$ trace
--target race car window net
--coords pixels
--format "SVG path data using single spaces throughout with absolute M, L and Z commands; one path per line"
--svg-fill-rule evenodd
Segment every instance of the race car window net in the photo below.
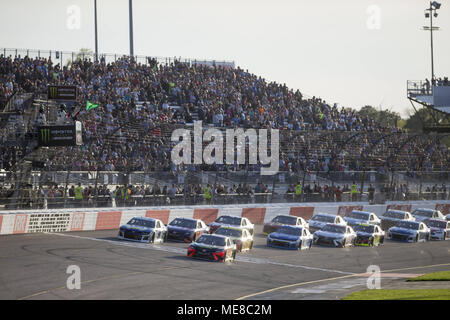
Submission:
M 409 229 L 418 230 L 420 224 L 414 222 L 402 221 L 400 222 L 398 222 L 396 226 L 397 227 Z
M 295 228 L 283 227 L 283 226 L 279 228 L 277 232 L 291 235 L 295 235 L 300 236 L 302 231 L 303 230 L 299 228 L 293 229 Z
M 235 237 L 241 237 L 242 235 L 242 230 L 237 230 L 225 228 L 220 228 L 214 233 L 216 234 L 228 236 Z
M 132 225 L 141 226 L 150 228 L 154 228 L 155 227 L 155 223 L 154 221 L 150 221 L 138 219 L 134 219 L 133 217 L 127 224 Z
M 373 233 L 374 231 L 374 226 L 355 225 L 353 227 L 354 231 L 359 231 L 369 233 Z
M 316 215 L 312 217 L 311 220 L 316 221 L 320 221 L 333 223 L 334 221 L 334 217 L 320 215 Z
M 208 235 L 202 235 L 197 241 L 197 243 L 207 244 L 208 245 L 221 246 L 225 246 L 225 238 L 220 237 L 216 237 Z
M 416 215 L 428 217 L 432 217 L 434 212 L 432 211 L 428 211 L 416 210 L 411 214 Z
M 368 219 L 368 215 L 363 213 L 357 212 L 350 212 L 346 217 L 357 219 L 362 219 L 366 220 Z
M 240 226 L 241 224 L 241 218 L 237 217 L 221 216 L 216 221 L 216 222 L 221 223 L 233 225 L 237 225 Z
M 291 225 L 295 225 L 297 221 L 297 218 L 295 217 L 277 216 L 272 221 L 272 222 L 286 224 Z
M 343 226 L 328 225 L 323 228 L 322 227 L 322 231 L 330 232 L 335 233 L 345 233 L 347 227 Z
M 195 221 L 191 221 L 183 219 L 177 219 L 179 218 L 175 219 L 168 225 L 173 226 L 182 227 L 191 229 L 195 229 L 196 225 Z
M 388 211 L 383 214 L 384 217 L 388 217 L 398 219 L 404 219 L 405 217 L 405 215 L 403 213 L 397 212 Z

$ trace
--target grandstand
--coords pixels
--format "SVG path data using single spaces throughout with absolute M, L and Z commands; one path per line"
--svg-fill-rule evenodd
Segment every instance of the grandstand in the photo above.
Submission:
M 317 97 L 309 97 L 284 85 L 268 81 L 228 62 L 159 58 L 102 55 L 95 63 L 91 57 L 77 57 L 73 54 L 56 53 L 40 51 L 38 56 L 29 55 L 31 51 L 8 51 L 2 48 L 0 58 L 1 123 L 0 127 L 0 207 L 7 209 L 19 208 L 23 209 L 84 206 L 129 206 L 175 204 L 204 204 L 204 188 L 210 185 L 213 192 L 212 203 L 230 203 L 304 201 L 336 201 L 350 199 L 349 184 L 358 183 L 360 201 L 367 201 L 367 188 L 373 183 L 377 191 L 376 201 L 436 198 L 448 200 L 449 149 L 441 140 L 449 134 L 411 134 L 393 126 L 384 126 L 352 109 L 331 105 Z M 171 134 L 176 128 L 190 128 L 195 120 L 201 120 L 205 129 L 213 127 L 222 130 L 229 128 L 272 128 L 280 130 L 280 171 L 276 176 L 264 177 L 259 175 L 260 165 L 175 165 L 170 162 Z M 76 120 L 83 124 L 83 146 L 59 147 L 37 147 L 37 126 L 42 125 L 71 124 Z M 61 103 L 47 99 L 47 85 L 76 85 L 81 93 L 75 103 Z M 74 201 L 73 189 L 79 182 L 83 188 L 83 202 Z M 99 107 L 89 111 L 85 109 L 87 100 L 98 103 Z M 304 191 L 300 196 L 295 194 L 294 188 L 300 182 Z M 338 185 L 343 194 L 342 198 L 336 195 Z M 63 64 L 63 56 L 73 58 Z M 122 189 L 130 195 L 122 197 Z

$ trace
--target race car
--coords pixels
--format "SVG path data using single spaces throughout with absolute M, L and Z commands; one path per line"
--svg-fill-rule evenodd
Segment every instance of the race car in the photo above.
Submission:
M 221 226 L 217 231 L 213 234 L 226 236 L 230 238 L 236 246 L 237 252 L 247 251 L 252 249 L 254 240 L 252 235 L 250 234 L 248 230 L 234 227 Z
M 445 217 L 440 211 L 432 209 L 422 208 L 417 208 L 419 209 L 415 209 L 411 214 L 415 217 L 415 221 L 422 221 L 426 219 L 431 218 L 445 220 Z
M 187 256 L 189 257 L 208 260 L 217 261 L 221 262 L 232 261 L 235 259 L 237 250 L 235 245 L 230 238 L 222 235 L 208 234 L 203 234 L 194 242 L 189 245 L 187 251 Z
M 332 224 L 347 225 L 347 223 L 341 216 L 337 215 L 330 214 L 324 213 L 317 213 L 319 214 L 316 214 L 308 221 L 309 225 L 309 230 L 312 234 L 313 233 L 318 230 L 322 229 L 325 225 L 330 223 Z
M 310 249 L 312 244 L 313 236 L 306 227 L 284 225 L 279 227 L 277 231 L 269 234 L 267 238 L 267 246 L 280 248 L 297 250 Z
M 396 225 L 398 222 L 405 221 L 415 221 L 415 218 L 409 212 L 405 211 L 389 209 L 380 217 L 381 221 L 381 225 L 382 230 L 387 230 L 392 227 Z
M 352 227 L 346 225 L 329 223 L 325 225 L 322 229 L 315 232 L 313 236 L 313 243 L 320 245 L 329 245 L 342 248 L 348 246 L 353 246 L 355 242 L 357 235 Z
M 143 217 L 134 217 L 124 225 L 120 226 L 118 236 L 119 239 L 142 242 L 153 243 L 164 243 L 167 239 L 167 227 L 160 220 L 151 218 Z
M 421 222 L 411 221 L 400 221 L 393 227 L 389 228 L 387 233 L 387 237 L 392 240 L 406 241 L 409 242 L 424 242 L 430 240 L 431 236 L 431 232 L 429 227 L 427 227 L 425 223 Z
M 275 232 L 279 227 L 283 225 L 300 226 L 307 228 L 309 228 L 309 225 L 303 218 L 295 216 L 287 215 L 278 215 L 274 218 L 269 222 L 265 224 L 264 225 L 263 230 L 263 234 L 268 234 L 272 232 Z
M 230 226 L 248 230 L 252 236 L 254 233 L 254 224 L 251 223 L 248 218 L 235 216 L 225 215 L 221 215 L 223 216 L 218 217 L 215 221 L 209 225 L 210 232 L 211 234 L 215 232 L 219 227 L 224 226 Z
M 352 226 L 356 224 L 370 224 L 379 225 L 381 224 L 381 220 L 373 213 L 364 211 L 354 210 L 347 214 L 343 217 L 345 221 L 346 221 L 348 225 Z
M 355 241 L 355 245 L 362 246 L 377 246 L 384 243 L 385 233 L 380 226 L 371 224 L 359 223 L 361 224 L 356 224 L 352 225 L 353 230 L 356 232 L 357 236 Z
M 168 240 L 177 240 L 187 242 L 191 242 L 196 240 L 201 234 L 205 233 L 209 233 L 209 228 L 201 219 L 180 218 L 181 217 L 173 219 L 167 226 L 168 232 Z
M 440 219 L 426 219 L 422 221 L 430 228 L 431 236 L 431 240 L 450 240 L 450 221 L 448 221 Z

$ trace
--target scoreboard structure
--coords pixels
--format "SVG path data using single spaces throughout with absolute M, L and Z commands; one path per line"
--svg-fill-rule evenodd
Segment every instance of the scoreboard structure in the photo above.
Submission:
M 59 125 L 39 126 L 39 134 L 38 141 L 40 147 L 44 147 L 73 146 L 82 145 L 82 129 L 81 122 L 77 121 L 72 125 Z
M 75 86 L 65 86 L 53 85 L 49 85 L 47 88 L 47 94 L 48 100 L 72 101 L 76 101 L 77 97 L 77 87 Z

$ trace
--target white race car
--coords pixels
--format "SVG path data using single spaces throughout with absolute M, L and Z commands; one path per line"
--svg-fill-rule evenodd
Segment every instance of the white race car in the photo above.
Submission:
M 252 236 L 254 233 L 254 224 L 248 219 L 244 217 L 233 216 L 227 215 L 222 215 L 209 225 L 209 231 L 211 234 L 213 233 L 222 226 L 236 227 L 239 228 L 248 230 Z
M 326 224 L 322 229 L 315 232 L 313 236 L 313 243 L 321 245 L 329 245 L 339 247 L 354 246 L 357 235 L 353 228 L 349 226 L 338 224 Z
M 432 209 L 423 208 L 419 208 L 414 210 L 411 214 L 414 216 L 416 221 L 422 221 L 426 219 L 438 219 L 445 220 L 445 217 L 440 211 Z
M 316 231 L 321 229 L 328 224 L 336 224 L 345 226 L 348 224 L 347 223 L 341 216 L 332 214 L 324 213 L 317 213 L 308 221 L 309 225 L 309 230 L 312 234 Z
M 362 223 L 367 224 L 381 225 L 381 220 L 373 213 L 364 211 L 354 210 L 344 216 L 344 219 L 349 225 L 360 224 Z
M 423 222 L 430 228 L 431 234 L 431 240 L 450 240 L 450 221 L 443 220 L 439 219 L 425 219 Z

